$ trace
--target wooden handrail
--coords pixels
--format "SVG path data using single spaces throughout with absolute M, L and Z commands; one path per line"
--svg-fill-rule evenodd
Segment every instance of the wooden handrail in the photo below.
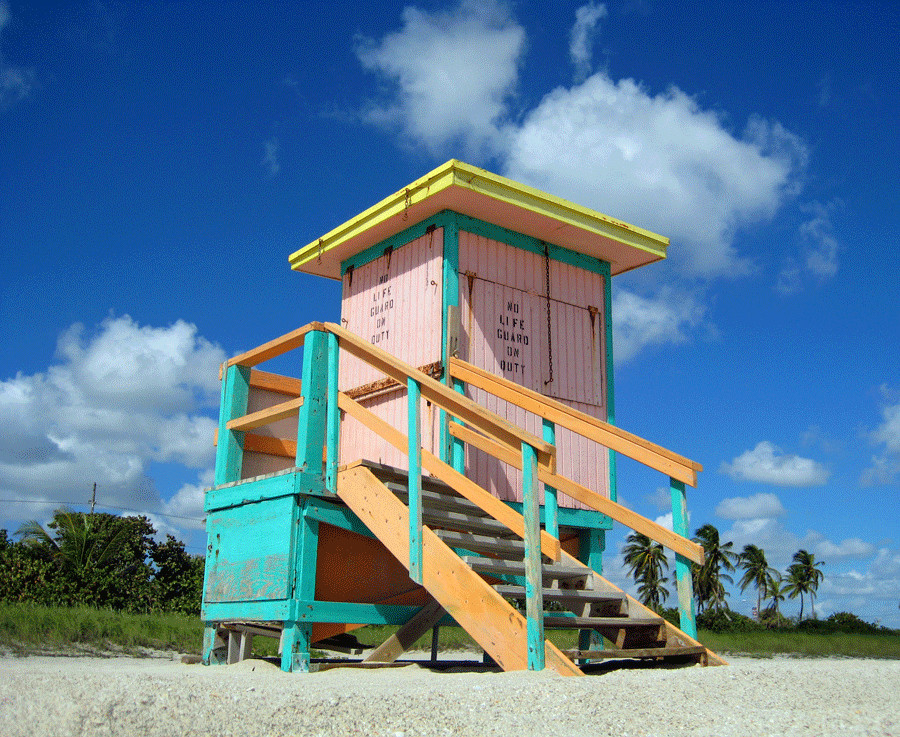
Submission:
M 703 548 L 690 540 L 568 478 L 538 467 L 539 480 L 619 522 L 633 530 L 642 534 L 701 566 L 704 560 Z M 498 458 L 503 462 L 521 470 L 522 466 L 521 455 L 509 451 L 485 436 L 481 435 L 462 425 L 451 423 L 449 430 L 450 434 L 471 445 Z
M 323 323 L 313 322 L 228 360 L 225 365 L 253 366 L 297 348 L 303 345 L 306 334 L 314 330 L 323 330 Z
M 697 486 L 697 473 L 704 469 L 701 465 L 615 426 L 586 414 L 508 380 L 489 373 L 457 358 L 450 358 L 450 372 L 452 377 L 477 387 L 594 441 L 693 487 Z
M 514 533 L 520 537 L 524 537 L 524 519 L 521 515 L 433 454 L 423 448 L 421 452 L 421 466 L 439 479 L 449 485 L 465 498 L 480 507 L 483 511 L 504 524 Z M 408 452 L 408 441 L 407 436 L 345 394 L 340 392 L 338 403 L 340 409 L 344 411 L 393 445 L 402 452 Z M 555 561 L 560 558 L 560 541 L 541 531 L 541 552 Z
M 555 471 L 556 450 L 553 445 L 517 427 L 482 407 L 477 403 L 393 356 L 379 347 L 372 345 L 359 336 L 333 323 L 324 323 L 324 329 L 338 337 L 340 347 L 405 386 L 408 378 L 413 378 L 419 383 L 422 397 L 501 443 L 518 451 L 523 442 L 535 448 L 538 454 L 539 464 Z

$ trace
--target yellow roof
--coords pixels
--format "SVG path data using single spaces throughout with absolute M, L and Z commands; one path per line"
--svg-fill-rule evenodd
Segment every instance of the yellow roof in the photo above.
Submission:
M 659 235 L 508 179 L 456 160 L 451 160 L 289 256 L 292 269 L 340 280 L 340 265 L 346 259 L 443 210 L 450 210 L 477 218 L 541 240 L 610 262 L 613 275 L 627 271 L 665 258 L 669 239 Z

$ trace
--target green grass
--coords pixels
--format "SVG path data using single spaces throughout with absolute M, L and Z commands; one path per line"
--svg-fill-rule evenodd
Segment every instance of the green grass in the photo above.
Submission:
M 199 654 L 202 641 L 202 624 L 198 618 L 175 614 L 138 615 L 85 607 L 70 608 L 0 603 L 0 648 L 22 654 L 65 650 L 100 651 L 119 650 L 138 654 L 142 648 Z M 777 654 L 790 654 L 813 657 L 835 656 L 900 659 L 900 634 L 827 634 L 797 631 L 768 631 L 733 633 L 717 633 L 701 630 L 699 639 L 717 653 L 749 654 L 765 657 Z M 478 649 L 473 640 L 459 627 L 440 627 L 440 649 L 444 651 Z M 354 631 L 361 642 L 377 646 L 396 631 L 397 627 L 372 625 Z M 561 650 L 575 647 L 576 632 L 552 630 L 547 634 Z M 277 640 L 258 636 L 254 641 L 254 654 L 262 656 L 275 656 L 277 649 Z M 415 649 L 430 650 L 431 636 L 430 631 L 415 644 Z
M 144 648 L 199 654 L 202 641 L 202 624 L 198 618 L 175 614 L 131 614 L 87 607 L 56 607 L 0 603 L 0 647 L 20 653 L 30 653 L 74 649 L 99 651 L 117 649 L 135 653 Z
M 792 631 L 770 631 L 735 633 L 715 633 L 701 630 L 698 639 L 709 648 L 718 653 L 750 654 L 760 656 L 771 656 L 777 654 L 790 654 L 811 657 L 825 657 L 840 656 L 847 657 L 900 659 L 900 635 L 886 634 L 831 633 L 827 634 Z

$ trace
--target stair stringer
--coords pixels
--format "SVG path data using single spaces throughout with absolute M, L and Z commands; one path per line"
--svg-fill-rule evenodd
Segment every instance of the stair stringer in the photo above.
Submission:
M 489 655 L 504 671 L 527 670 L 527 620 L 474 571 L 427 527 L 423 525 L 423 586 Z M 366 526 L 405 567 L 409 568 L 409 510 L 372 472 L 363 467 L 354 467 L 338 473 L 337 494 Z M 583 675 L 580 669 L 551 642 L 545 640 L 545 665 L 563 675 Z
M 699 646 L 705 648 L 706 665 L 729 665 L 726 661 L 701 643 L 691 637 L 669 622 L 665 621 L 663 628 L 667 646 Z M 624 595 L 628 603 L 628 609 L 629 615 L 638 614 L 654 617 L 659 615 L 657 613 L 623 591 L 595 571 L 588 568 L 595 579 L 604 587 L 608 587 Z M 563 550 L 560 562 L 568 565 L 588 567 Z M 627 618 L 623 618 L 623 624 L 627 624 Z

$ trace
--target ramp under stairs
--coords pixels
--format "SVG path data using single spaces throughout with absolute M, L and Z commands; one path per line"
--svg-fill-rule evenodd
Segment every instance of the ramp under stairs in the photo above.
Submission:
M 422 483 L 423 546 L 422 583 L 436 603 L 408 625 L 416 636 L 401 632 L 368 660 L 396 659 L 404 651 L 400 641 L 411 643 L 448 612 L 504 671 L 527 669 L 528 624 L 525 612 L 512 603 L 526 600 L 524 543 L 503 524 L 438 480 L 424 477 Z M 545 665 L 564 675 L 582 675 L 579 665 L 611 658 L 632 658 L 714 665 L 726 662 L 563 550 L 558 561 L 544 557 L 541 571 L 543 602 L 553 608 L 543 613 L 544 629 L 570 629 L 601 635 L 609 644 L 600 647 L 598 638 L 580 637 L 580 643 L 593 642 L 588 648 L 561 651 L 548 640 L 543 641 Z M 409 519 L 407 480 L 403 471 L 360 461 L 338 472 L 337 495 L 408 570 L 409 566 Z

